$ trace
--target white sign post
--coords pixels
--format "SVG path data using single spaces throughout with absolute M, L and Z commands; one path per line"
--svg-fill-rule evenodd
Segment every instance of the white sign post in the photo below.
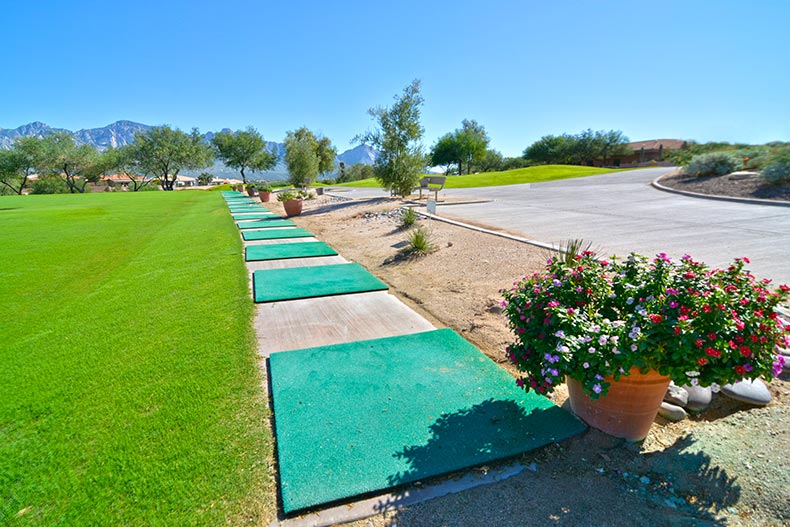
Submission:
M 436 215 L 436 201 L 431 199 L 427 200 L 426 208 L 428 213 Z

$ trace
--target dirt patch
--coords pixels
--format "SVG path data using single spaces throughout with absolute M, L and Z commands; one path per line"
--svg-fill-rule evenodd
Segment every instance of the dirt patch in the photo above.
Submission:
M 776 526 L 790 524 L 790 460 L 787 439 L 790 435 L 790 382 L 776 379 L 769 385 L 775 400 L 766 408 L 754 408 L 719 395 L 706 413 L 675 424 L 658 420 L 643 444 L 629 444 L 593 430 L 570 440 L 526 454 L 521 461 L 533 468 L 511 479 L 352 523 L 353 526 L 492 525 L 689 525 Z M 516 372 L 505 359 L 504 348 L 512 339 L 501 311 L 499 289 L 513 286 L 513 281 L 540 269 L 549 254 L 545 249 L 424 218 L 421 223 L 429 228 L 439 249 L 426 257 L 393 261 L 393 257 L 406 241 L 406 233 L 398 228 L 399 210 L 406 203 L 393 198 L 352 201 L 327 196 L 305 203 L 305 213 L 295 221 L 337 249 L 347 259 L 359 262 L 392 287 L 390 291 L 437 326 L 452 327 L 509 372 Z M 567 393 L 562 386 L 552 397 L 557 404 L 566 404 Z M 272 203 L 273 212 L 281 205 Z
M 735 174 L 720 176 L 697 177 L 677 173 L 661 178 L 660 183 L 669 188 L 710 195 L 718 195 L 732 197 L 752 198 L 782 201 L 790 201 L 790 184 L 774 185 L 766 183 L 758 174 Z

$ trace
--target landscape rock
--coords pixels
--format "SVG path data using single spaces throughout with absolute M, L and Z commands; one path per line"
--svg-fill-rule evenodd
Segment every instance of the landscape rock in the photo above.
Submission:
M 663 400 L 671 404 L 676 406 L 685 407 L 688 403 L 688 399 L 689 395 L 687 391 L 683 388 L 675 385 L 674 383 L 670 383 L 666 394 Z
M 702 387 L 698 386 L 684 385 L 683 388 L 688 394 L 688 401 L 686 407 L 687 410 L 699 413 L 707 409 L 712 400 L 712 391 L 710 387 Z
M 735 383 L 722 386 L 721 391 L 724 394 L 736 400 L 759 406 L 764 406 L 771 402 L 772 397 L 766 385 L 759 379 L 751 380 L 745 379 Z
M 674 405 L 670 403 L 666 402 L 662 402 L 658 412 L 658 415 L 670 421 L 676 422 L 687 418 L 687 413 L 682 407 Z

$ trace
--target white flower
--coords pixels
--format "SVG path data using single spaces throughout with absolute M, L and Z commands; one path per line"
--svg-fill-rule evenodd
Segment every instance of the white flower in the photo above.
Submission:
M 633 304 L 634 300 L 634 298 L 633 297 L 629 297 L 626 301 L 626 304 L 629 305 Z

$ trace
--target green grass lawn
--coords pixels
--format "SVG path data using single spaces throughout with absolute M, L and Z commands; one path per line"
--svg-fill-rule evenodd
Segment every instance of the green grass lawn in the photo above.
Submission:
M 276 508 L 272 471 L 272 439 L 266 422 L 269 417 L 251 322 L 254 311 L 238 233 L 219 192 L 184 191 L 74 195 L 0 197 L 0 242 L 2 261 L 0 272 L 0 519 L 2 525 L 213 525 L 269 522 Z
M 445 188 L 467 188 L 509 185 L 513 184 L 534 183 L 573 178 L 583 177 L 620 171 L 621 170 L 590 167 L 563 165 L 545 165 L 498 172 L 492 172 L 448 177 Z M 343 184 L 339 186 L 373 188 L 381 187 L 380 183 L 375 179 L 371 178 L 355 182 Z

